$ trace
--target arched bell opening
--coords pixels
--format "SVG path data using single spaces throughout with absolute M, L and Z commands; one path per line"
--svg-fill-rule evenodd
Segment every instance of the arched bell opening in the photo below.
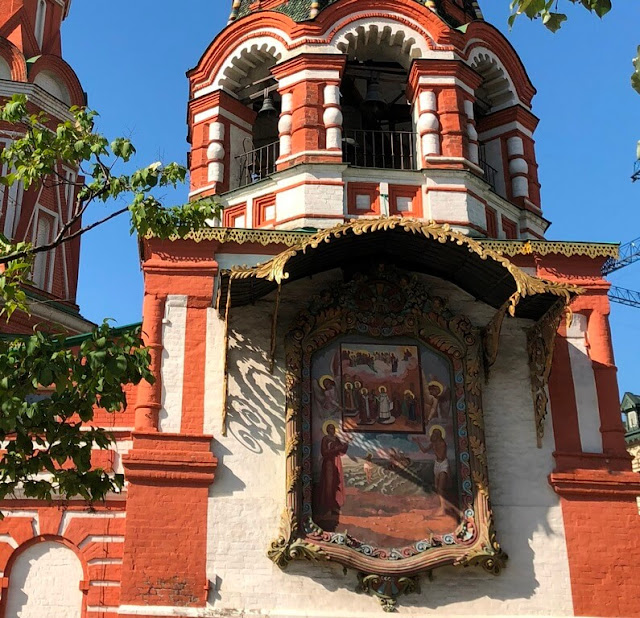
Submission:
M 391 169 L 415 169 L 417 162 L 416 155 L 416 137 L 410 102 L 407 98 L 407 87 L 409 68 L 412 60 L 424 54 L 416 37 L 390 24 L 372 24 L 367 27 L 359 26 L 344 35 L 343 40 L 336 46 L 348 57 L 341 85 L 341 102 L 344 119 L 343 151 L 345 163 L 361 167 Z
M 278 83 L 270 72 L 280 59 L 282 55 L 278 48 L 266 44 L 260 45 L 256 44 L 244 49 L 233 58 L 219 80 L 220 86 L 232 94 L 249 113 L 253 120 L 248 127 L 243 128 L 232 126 L 230 138 L 230 189 L 241 187 L 263 179 L 275 172 L 279 151 L 278 122 L 281 106 L 281 100 L 278 90 Z
M 472 56 L 470 60 L 471 67 L 482 77 L 482 82 L 475 92 L 475 100 L 473 111 L 479 136 L 478 149 L 479 163 L 483 170 L 485 179 L 495 192 L 508 199 L 508 194 L 505 179 L 505 162 L 503 158 L 502 145 L 499 139 L 483 139 L 483 129 L 493 114 L 518 104 L 519 100 L 513 83 L 503 64 L 492 54 L 485 50 L 479 49 Z

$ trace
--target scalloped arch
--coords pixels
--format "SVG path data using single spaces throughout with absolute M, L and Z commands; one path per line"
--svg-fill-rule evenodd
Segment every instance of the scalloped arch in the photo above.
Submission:
M 389 17 L 374 17 L 364 14 L 349 22 L 333 33 L 330 44 L 335 47 L 341 52 L 348 55 L 356 50 L 364 50 L 371 47 L 379 49 L 383 46 L 395 50 L 398 56 L 398 60 L 407 67 L 413 59 L 425 57 L 433 47 L 433 42 L 426 33 L 419 32 L 416 28 L 411 28 L 405 23 Z
M 536 91 L 520 58 L 510 42 L 493 26 L 485 22 L 476 21 L 470 24 L 466 32 L 466 42 L 463 53 L 468 63 L 475 48 L 480 47 L 490 51 L 502 66 L 509 77 L 520 101 L 529 108 Z
M 254 20 L 249 16 L 227 26 L 212 42 L 202 55 L 197 65 L 186 73 L 191 83 L 192 95 L 194 90 L 210 85 L 226 63 L 230 48 L 234 49 L 248 41 L 260 36 L 267 36 L 279 41 L 286 50 L 290 49 L 291 43 L 291 33 L 296 24 L 288 17 L 278 13 L 270 12 L 260 12 L 259 28 Z
M 255 36 L 244 41 L 235 48 L 220 67 L 213 79 L 212 84 L 213 89 L 224 88 L 232 92 L 239 85 L 239 81 L 245 79 L 252 69 L 256 69 L 262 64 L 267 63 L 271 65 L 283 59 L 287 53 L 287 49 L 283 41 L 271 34 L 257 32 Z
M 469 65 L 480 75 L 482 76 L 484 81 L 480 88 L 484 93 L 484 97 L 491 103 L 493 112 L 504 108 L 509 107 L 518 103 L 518 96 L 512 79 L 500 59 L 490 50 L 485 47 L 478 46 L 473 48 L 468 60 Z

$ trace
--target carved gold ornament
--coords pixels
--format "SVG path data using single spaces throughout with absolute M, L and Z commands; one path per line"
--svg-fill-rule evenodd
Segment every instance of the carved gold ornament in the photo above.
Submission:
M 400 230 L 445 244 L 452 243 L 467 248 L 469 252 L 477 255 L 484 260 L 492 260 L 500 264 L 511 276 L 516 286 L 516 290 L 508 299 L 508 313 L 513 316 L 521 299 L 531 295 L 548 293 L 559 297 L 568 303 L 572 295 L 581 290 L 569 284 L 553 282 L 530 276 L 499 253 L 487 248 L 480 242 L 450 229 L 449 225 L 440 225 L 433 222 L 427 222 L 401 217 L 383 217 L 374 219 L 361 219 L 338 225 L 321 231 L 311 236 L 305 237 L 296 244 L 268 261 L 255 267 L 233 267 L 230 272 L 230 279 L 245 279 L 254 278 L 263 279 L 280 284 L 288 278 L 287 265 L 294 256 L 317 248 L 323 243 L 329 243 L 348 234 L 359 235 L 389 230 Z
M 551 370 L 556 336 L 563 316 L 567 316 L 567 322 L 571 322 L 571 313 L 567 305 L 562 302 L 558 302 L 533 326 L 527 332 L 527 340 L 532 394 L 534 406 L 537 443 L 538 448 L 542 448 L 542 442 L 544 435 L 544 425 L 548 411 L 548 399 L 547 388 Z

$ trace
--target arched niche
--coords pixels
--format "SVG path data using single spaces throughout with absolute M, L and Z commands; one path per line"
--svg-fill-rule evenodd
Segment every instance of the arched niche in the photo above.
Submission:
M 50 94 L 67 105 L 71 106 L 71 97 L 68 89 L 60 77 L 53 72 L 48 70 L 42 70 L 35 76 L 34 83 L 42 88 Z
M 5 615 L 20 618 L 81 618 L 83 606 L 83 594 L 80 588 L 80 583 L 83 579 L 83 566 L 75 552 L 62 543 L 48 540 L 36 543 L 28 547 L 17 556 L 10 569 L 9 576 L 9 585 Z

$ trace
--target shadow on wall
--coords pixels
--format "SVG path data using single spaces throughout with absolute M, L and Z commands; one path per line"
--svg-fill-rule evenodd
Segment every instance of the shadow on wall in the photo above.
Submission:
M 243 447 L 256 454 L 261 454 L 265 448 L 275 453 L 283 453 L 285 434 L 284 425 L 284 410 L 277 410 L 277 402 L 284 401 L 283 380 L 281 367 L 276 367 L 273 376 L 268 370 L 269 360 L 265 351 L 266 347 L 247 339 L 242 333 L 233 332 L 230 340 L 229 361 L 235 364 L 235 370 L 230 378 L 228 408 L 228 431 Z M 262 315 L 269 316 L 268 324 L 270 325 L 273 305 L 269 302 L 270 308 Z M 257 332 L 251 328 L 248 332 Z M 268 325 L 265 330 L 271 330 Z
M 246 485 L 239 477 L 235 475 L 229 467 L 224 464 L 225 457 L 232 455 L 231 451 L 218 441 L 214 440 L 212 450 L 214 455 L 218 461 L 214 483 L 209 486 L 209 497 L 230 496 L 245 489 Z

